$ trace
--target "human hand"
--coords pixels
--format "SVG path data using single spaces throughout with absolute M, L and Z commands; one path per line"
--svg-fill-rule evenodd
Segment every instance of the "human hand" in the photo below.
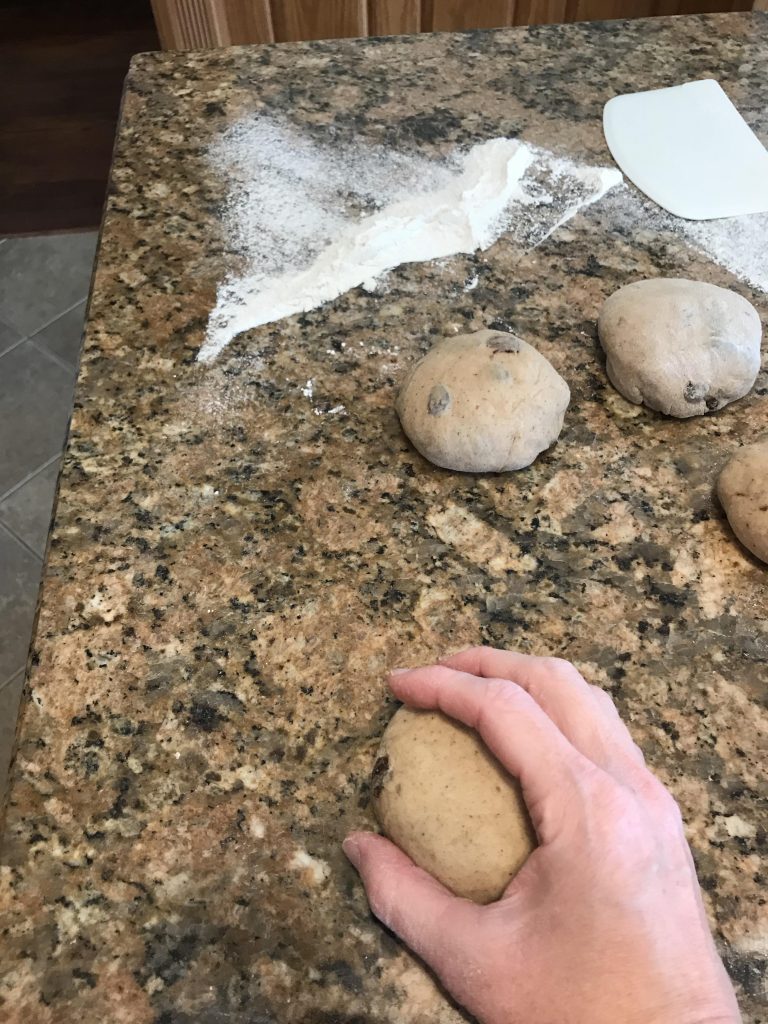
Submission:
M 485 1024 L 722 1024 L 741 1021 L 732 987 L 712 941 L 679 811 L 674 799 L 646 766 L 607 693 L 586 682 L 571 663 L 476 647 L 438 665 L 393 673 L 389 680 L 393 694 L 412 708 L 437 709 L 477 730 L 490 750 L 520 783 L 540 843 L 497 903 L 481 906 L 453 895 L 383 836 L 358 832 L 345 839 L 344 850 L 361 875 L 373 913 L 431 967 L 450 994 Z

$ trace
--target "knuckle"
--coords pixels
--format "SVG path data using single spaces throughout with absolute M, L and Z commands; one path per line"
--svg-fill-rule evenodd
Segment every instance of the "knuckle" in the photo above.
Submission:
M 607 857 L 625 863 L 636 863 L 654 855 L 656 840 L 652 832 L 645 827 L 644 823 L 647 819 L 637 795 L 607 775 L 594 777 L 589 787 L 588 794 L 595 817 L 593 827 L 595 836 Z
M 456 670 L 448 666 L 442 665 L 434 665 L 429 670 L 431 680 L 439 686 L 446 684 L 456 677 Z
M 559 675 L 565 673 L 574 667 L 567 660 L 554 656 L 548 656 L 542 659 L 542 667 L 554 674 Z
M 499 678 L 493 678 L 488 680 L 484 690 L 484 696 L 486 704 L 497 706 L 510 706 L 519 703 L 521 699 L 524 695 L 524 691 L 516 684 L 511 681 Z
M 397 883 L 388 869 L 383 869 L 373 876 L 367 879 L 365 887 L 368 900 L 371 908 L 376 917 L 389 927 L 393 927 L 396 915 L 396 901 Z
M 463 656 L 466 657 L 470 664 L 477 666 L 478 671 L 482 674 L 486 665 L 489 653 L 491 649 L 482 645 L 473 645 L 464 652 Z
M 656 869 L 666 856 L 664 836 L 674 836 L 676 844 L 685 831 L 680 808 L 669 790 L 651 772 L 646 771 L 627 788 L 602 771 L 587 772 L 580 781 L 581 799 L 584 804 L 583 822 L 587 823 L 586 832 L 590 843 L 599 850 L 611 878 L 618 879 L 618 884 L 625 885 L 628 878 L 634 878 Z
M 551 677 L 560 682 L 571 685 L 578 682 L 583 684 L 583 678 L 576 667 L 570 662 L 564 659 L 557 657 L 548 657 L 543 659 L 542 667 Z
M 540 670 L 531 680 L 527 687 L 528 691 L 537 703 L 547 711 L 555 703 L 561 702 L 576 690 L 584 687 L 585 683 L 578 671 L 571 663 L 562 659 L 553 657 L 541 659 Z
M 639 781 L 635 788 L 639 796 L 649 803 L 657 812 L 672 820 L 682 822 L 682 817 L 678 803 L 670 791 L 647 767 L 643 772 Z
M 484 645 L 476 645 L 470 649 L 472 661 L 477 665 L 480 675 L 485 676 L 493 675 L 493 667 L 498 664 L 498 656 L 507 653 L 499 649 Z
M 526 689 L 530 696 L 546 714 L 556 714 L 559 703 L 559 697 L 565 688 L 561 682 L 550 677 L 546 679 L 533 679 Z
M 593 684 L 589 684 L 590 691 L 600 705 L 610 712 L 619 717 L 619 713 L 614 701 L 609 693 L 600 687 Z
M 644 753 L 637 743 L 636 743 L 630 738 L 630 751 L 636 762 L 642 768 L 646 768 L 646 762 Z
M 568 674 L 576 672 L 575 666 L 569 660 L 556 656 L 552 656 L 547 659 L 551 666 L 561 672 Z
M 613 806 L 621 800 L 622 792 L 614 777 L 591 763 L 587 762 L 583 767 L 579 777 L 580 788 L 586 801 L 600 811 Z
M 663 813 L 676 823 L 682 824 L 683 821 L 681 809 L 677 801 L 673 795 L 655 776 L 651 776 L 655 785 L 655 799 Z
M 490 722 L 507 712 L 514 709 L 519 710 L 529 698 L 527 694 L 513 682 L 497 678 L 491 678 L 483 689 L 478 718 L 478 723 Z

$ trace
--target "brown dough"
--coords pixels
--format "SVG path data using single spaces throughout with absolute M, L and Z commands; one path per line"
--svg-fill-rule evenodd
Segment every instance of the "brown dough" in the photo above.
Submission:
M 570 397 L 568 385 L 543 355 L 513 334 L 483 329 L 473 334 L 447 338 L 437 343 L 410 371 L 397 398 L 396 408 L 405 432 L 422 456 L 442 468 L 470 472 L 503 472 L 525 468 L 558 438 Z
M 518 782 L 509 775 L 490 752 L 476 732 L 440 713 L 402 708 L 396 712 L 384 732 L 372 776 L 373 807 L 384 832 L 420 866 L 431 873 L 456 894 L 484 904 L 497 900 L 537 844 Z
M 717 486 L 718 495 L 734 533 L 744 546 L 764 562 L 768 563 L 768 437 L 760 441 L 742 448 L 735 453 L 720 474 Z
M 658 278 L 631 283 L 614 292 L 604 303 L 598 321 L 599 338 L 607 357 L 607 373 L 614 386 L 629 400 L 672 416 L 685 418 L 714 411 L 745 395 L 753 385 L 760 367 L 761 321 L 756 309 L 738 293 L 708 283 L 683 279 Z

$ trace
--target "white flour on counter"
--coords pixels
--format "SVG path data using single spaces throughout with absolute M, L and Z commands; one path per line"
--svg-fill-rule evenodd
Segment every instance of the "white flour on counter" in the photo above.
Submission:
M 683 234 L 694 246 L 721 266 L 753 287 L 764 292 L 768 292 L 768 214 L 764 213 L 710 221 L 686 222 L 680 227 Z
M 612 225 L 626 236 L 639 239 L 646 245 L 651 238 L 661 243 L 667 240 L 681 241 L 689 248 L 703 255 L 746 284 L 759 291 L 768 292 L 768 213 L 757 214 L 704 221 L 693 221 L 677 217 L 662 209 L 631 185 L 626 185 L 612 192 L 605 205 L 605 223 Z
M 363 144 L 323 145 L 271 118 L 258 118 L 235 125 L 214 147 L 210 159 L 231 183 L 231 199 L 225 218 L 230 241 L 245 265 L 242 273 L 222 283 L 198 359 L 210 362 L 239 332 L 321 306 L 358 285 L 373 290 L 386 272 L 404 263 L 438 259 L 488 248 L 505 232 L 530 250 L 576 213 L 622 180 L 619 170 L 583 167 L 516 140 L 492 139 L 441 162 Z

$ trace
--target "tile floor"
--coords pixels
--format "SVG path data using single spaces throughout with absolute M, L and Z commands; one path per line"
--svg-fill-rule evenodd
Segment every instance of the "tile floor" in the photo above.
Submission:
M 4 788 L 30 640 L 59 467 L 72 408 L 83 324 L 97 237 L 95 232 L 0 240 L 0 797 Z

